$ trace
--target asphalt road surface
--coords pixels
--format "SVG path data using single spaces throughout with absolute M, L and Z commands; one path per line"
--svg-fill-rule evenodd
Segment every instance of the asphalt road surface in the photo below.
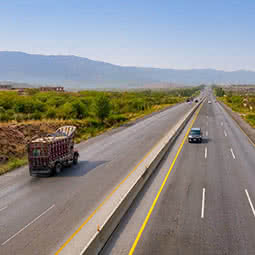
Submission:
M 182 116 L 190 110 L 193 105 L 188 103 L 183 103 L 134 124 L 117 132 L 111 132 L 91 140 L 79 146 L 80 150 L 80 163 L 76 166 L 65 170 L 57 176 L 50 178 L 33 178 L 29 176 L 27 167 L 10 173 L 0 177 L 0 254 L 8 255 L 13 254 L 54 254 L 60 247 L 85 219 L 89 216 L 114 188 L 117 184 L 121 182 L 143 157 L 164 134 L 171 129 Z
M 165 177 L 168 172 L 188 127 L 184 131 L 177 141 L 175 145 L 137 198 L 101 253 L 114 255 L 129 254 L 147 255 L 162 254 L 196 255 L 200 254 L 225 255 L 251 255 L 255 254 L 255 152 L 255 148 L 237 125 L 219 104 L 211 100 L 212 104 L 204 103 L 193 126 L 202 128 L 205 138 L 203 144 L 190 144 L 186 140 L 169 176 L 161 192 L 159 191 Z M 159 195 L 158 199 L 154 200 Z

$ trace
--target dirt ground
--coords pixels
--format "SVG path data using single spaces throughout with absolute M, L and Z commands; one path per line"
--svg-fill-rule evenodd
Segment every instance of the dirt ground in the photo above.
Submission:
M 27 123 L 9 124 L 0 124 L 0 163 L 2 163 L 13 157 L 18 158 L 23 157 L 26 153 L 26 145 L 28 141 L 32 137 L 36 135 L 41 135 L 51 133 L 55 131 L 62 124 L 58 123 L 49 122 L 51 123 L 35 122 L 31 123 Z

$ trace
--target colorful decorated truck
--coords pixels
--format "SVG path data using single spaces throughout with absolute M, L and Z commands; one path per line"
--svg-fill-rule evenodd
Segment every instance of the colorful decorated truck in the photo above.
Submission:
M 56 132 L 42 137 L 33 137 L 28 144 L 28 152 L 29 170 L 31 176 L 39 176 L 44 175 L 51 176 L 61 172 L 62 168 L 66 166 L 74 165 L 78 163 L 79 154 L 77 150 L 74 149 L 74 143 L 73 139 L 76 127 L 72 126 L 64 126 L 59 128 Z

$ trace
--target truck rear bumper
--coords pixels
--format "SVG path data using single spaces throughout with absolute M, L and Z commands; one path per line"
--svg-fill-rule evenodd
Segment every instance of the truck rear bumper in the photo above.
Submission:
M 30 174 L 31 176 L 46 175 L 50 175 L 52 173 L 52 169 L 48 168 L 44 168 L 40 169 L 38 168 L 36 169 L 30 169 Z

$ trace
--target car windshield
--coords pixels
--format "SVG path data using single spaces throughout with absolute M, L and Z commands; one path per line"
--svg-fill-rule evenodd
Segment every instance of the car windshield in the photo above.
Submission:
M 200 135 L 200 130 L 191 130 L 190 134 L 193 135 Z

